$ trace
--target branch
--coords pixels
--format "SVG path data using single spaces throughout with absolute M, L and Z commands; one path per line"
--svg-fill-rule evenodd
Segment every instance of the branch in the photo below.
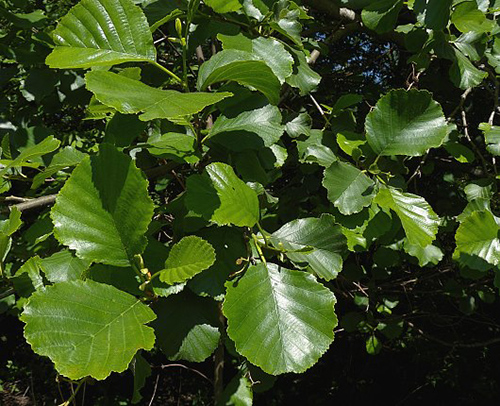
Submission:
M 482 342 L 467 343 L 453 342 L 448 342 L 438 338 L 429 335 L 423 332 L 420 328 L 416 327 L 413 323 L 407 322 L 408 325 L 415 330 L 424 337 L 439 344 L 450 347 L 457 348 L 482 348 L 491 345 L 495 344 L 500 343 L 500 337 L 496 337 Z
M 51 195 L 43 196 L 38 198 L 32 199 L 26 202 L 21 203 L 14 205 L 18 210 L 23 211 L 41 207 L 53 204 L 55 201 L 57 194 L 53 194 Z
M 345 8 L 340 7 L 331 0 L 302 0 L 303 4 L 317 11 L 328 14 L 332 16 L 337 19 L 350 21 L 352 22 L 360 20 L 359 16 L 351 9 Z
M 49 195 L 43 196 L 36 198 L 30 199 L 24 202 L 17 204 L 9 206 L 9 208 L 13 207 L 17 207 L 18 210 L 23 211 L 29 210 L 51 205 L 56 201 L 57 194 L 53 194 Z M 175 168 L 180 165 L 179 163 L 172 161 L 167 164 L 143 171 L 149 179 L 157 178 L 170 173 Z

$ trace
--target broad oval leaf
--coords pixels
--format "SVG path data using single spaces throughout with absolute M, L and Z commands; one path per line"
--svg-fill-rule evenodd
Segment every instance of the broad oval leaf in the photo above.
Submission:
M 426 91 L 412 90 L 408 91 L 402 90 L 393 90 L 379 100 L 372 112 L 369 113 L 366 119 L 366 129 L 368 142 L 377 155 L 398 155 L 417 156 L 422 155 L 431 148 L 438 147 L 442 144 L 447 134 L 447 126 L 443 112 L 439 104 L 433 100 L 431 94 Z
M 146 245 L 145 233 L 153 215 L 153 203 L 148 194 L 148 183 L 130 158 L 108 144 L 103 144 L 100 148 L 98 155 L 86 158 L 76 167 L 71 176 L 59 193 L 51 213 L 54 226 L 54 235 L 63 244 L 76 251 L 77 256 L 85 260 L 119 266 L 128 266 L 134 255 L 142 253 Z
M 226 225 L 231 224 L 242 227 L 253 227 L 259 219 L 259 203 L 257 193 L 236 176 L 232 167 L 226 164 L 217 162 L 211 164 L 206 167 L 206 175 L 196 175 L 189 178 L 187 182 L 187 189 L 186 204 L 189 209 L 220 225 Z
M 249 86 L 261 92 L 268 98 L 269 102 L 276 105 L 279 101 L 280 90 L 281 88 L 280 83 L 270 67 L 264 62 L 249 52 L 231 49 L 224 50 L 216 54 L 201 66 L 199 72 L 197 86 L 199 90 L 204 90 L 213 84 L 225 81 L 235 81 L 245 86 Z
M 161 281 L 170 284 L 172 284 L 186 281 L 213 265 L 215 261 L 215 252 L 210 243 L 199 237 L 195 236 L 188 236 L 183 238 L 173 246 L 165 263 L 165 270 L 162 270 L 159 276 Z
M 349 215 L 360 212 L 363 208 L 370 205 L 375 194 L 374 189 L 375 184 L 365 173 L 353 166 L 347 163 L 337 161 L 324 171 L 323 186 L 328 190 L 328 198 L 339 210 L 343 215 Z
M 319 218 L 306 218 L 291 221 L 272 234 L 270 239 L 275 247 L 282 247 L 286 250 L 290 250 L 286 254 L 291 261 L 298 263 L 307 263 L 318 276 L 326 280 L 330 280 L 336 277 L 338 273 L 342 270 L 343 257 L 343 253 L 347 251 L 347 240 L 342 232 L 342 228 L 336 224 L 333 216 L 329 215 L 324 215 Z M 312 249 L 308 252 L 292 252 L 308 248 Z
M 152 350 L 155 339 L 153 329 L 144 325 L 157 317 L 150 308 L 134 297 L 111 286 L 89 281 L 60 282 L 32 295 L 21 316 L 21 320 L 26 323 L 24 334 L 33 349 L 37 354 L 50 357 L 59 373 L 73 380 L 89 376 L 102 381 L 112 373 L 126 370 L 135 353 L 140 349 Z
M 56 46 L 52 53 L 47 57 L 46 64 L 53 68 L 89 68 L 95 66 L 106 66 L 128 62 L 149 61 L 156 62 L 156 52 L 147 20 L 141 9 L 130 0 L 83 0 L 73 7 L 67 15 L 63 17 L 54 31 L 53 36 Z
M 248 269 L 244 276 L 236 282 L 228 282 L 226 296 L 222 310 L 228 321 L 227 333 L 234 342 L 238 352 L 267 373 L 274 375 L 290 372 L 300 373 L 311 367 L 329 347 L 334 337 L 333 330 L 338 323 L 334 310 L 335 298 L 332 292 L 316 281 L 315 277 L 307 273 L 285 269 L 271 263 L 266 265 L 261 263 Z
M 159 118 L 172 119 L 197 113 L 207 106 L 214 104 L 233 95 L 227 92 L 215 93 L 182 93 L 172 90 L 162 90 L 151 87 L 137 80 L 110 72 L 100 71 L 92 71 L 85 75 L 87 87 L 101 103 L 114 108 L 124 114 L 144 113 L 138 117 L 143 121 L 147 121 Z
M 499 238 L 500 228 L 491 212 L 487 211 L 475 211 L 460 224 L 456 234 L 456 254 L 465 254 L 471 256 L 475 256 L 479 257 L 493 265 L 498 265 L 500 262 L 500 240 Z
M 440 224 L 439 218 L 424 198 L 413 194 L 403 192 L 391 187 L 381 187 L 374 201 L 384 209 L 391 209 L 398 215 L 406 234 L 409 243 L 423 247 L 425 247 L 434 241 Z

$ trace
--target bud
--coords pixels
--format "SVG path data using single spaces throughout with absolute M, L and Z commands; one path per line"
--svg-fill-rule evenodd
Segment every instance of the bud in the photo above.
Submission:
M 175 26 L 177 33 L 180 39 L 181 38 L 183 37 L 182 30 L 182 23 L 180 19 L 178 18 L 176 18 L 175 22 Z

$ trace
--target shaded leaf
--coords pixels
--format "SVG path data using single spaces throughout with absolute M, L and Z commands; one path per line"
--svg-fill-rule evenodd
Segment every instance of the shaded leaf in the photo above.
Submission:
M 425 247 L 433 242 L 436 236 L 440 222 L 439 218 L 428 203 L 421 197 L 413 194 L 401 192 L 395 188 L 389 187 L 381 187 L 374 201 L 385 209 L 391 209 L 398 215 L 406 234 L 409 243 Z
M 257 194 L 240 179 L 236 175 L 233 169 L 229 165 L 222 163 L 212 163 L 206 167 L 206 175 L 202 176 L 199 175 L 188 178 L 186 204 L 188 209 L 200 214 L 204 217 L 220 225 L 224 225 L 231 224 L 242 227 L 253 227 L 257 222 L 259 218 L 259 204 Z
M 298 263 L 307 263 L 318 276 L 326 280 L 334 279 L 342 269 L 343 260 L 342 255 L 346 252 L 347 244 L 347 240 L 343 234 L 340 226 L 336 224 L 332 215 L 323 215 L 319 218 L 306 218 L 291 221 L 282 227 L 271 235 L 271 241 L 275 247 L 282 247 L 286 250 L 290 250 L 285 255 L 292 261 Z M 291 252 L 301 250 L 306 248 L 308 252 Z
M 375 194 L 374 188 L 375 184 L 367 175 L 355 167 L 347 163 L 337 161 L 325 170 L 324 174 L 323 185 L 328 190 L 328 198 L 339 210 L 343 215 L 348 215 L 360 212 L 365 207 L 370 205 Z
M 216 302 L 208 298 L 199 297 L 186 291 L 158 301 L 153 308 L 158 317 L 152 324 L 156 334 L 158 345 L 169 360 L 185 360 L 191 362 L 202 362 L 210 356 L 218 346 L 220 335 L 217 316 L 218 310 Z

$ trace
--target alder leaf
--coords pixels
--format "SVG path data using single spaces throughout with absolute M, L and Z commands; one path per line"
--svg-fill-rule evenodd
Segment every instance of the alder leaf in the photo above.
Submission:
M 102 103 L 115 109 L 124 114 L 130 114 L 143 113 L 138 118 L 143 121 L 147 121 L 159 118 L 173 119 L 194 114 L 200 111 L 207 106 L 214 104 L 233 95 L 227 92 L 215 93 L 198 92 L 194 93 L 182 93 L 172 90 L 162 90 L 151 87 L 137 80 L 110 72 L 102 71 L 90 71 L 85 76 L 87 89 L 94 93 L 97 99 Z
M 361 14 L 363 22 L 366 26 L 368 28 L 378 33 L 382 33 L 392 30 L 397 21 L 399 13 L 403 5 L 403 0 L 376 0 L 371 2 L 368 6 L 363 9 Z
M 334 279 L 342 269 L 343 260 L 342 255 L 347 249 L 347 240 L 342 232 L 342 228 L 336 224 L 333 216 L 329 215 L 324 215 L 319 218 L 307 218 L 294 220 L 286 224 L 271 235 L 271 240 L 275 247 L 282 247 L 286 250 L 290 250 L 285 255 L 292 261 L 298 263 L 307 263 L 318 276 L 326 280 Z M 311 248 L 310 252 L 292 252 L 307 248 Z
M 500 228 L 495 218 L 491 212 L 487 211 L 475 211 L 461 223 L 456 233 L 456 251 L 454 255 L 465 254 L 471 256 L 476 256 L 481 258 L 491 264 L 497 266 L 500 262 L 500 240 L 499 238 Z
M 59 193 L 51 213 L 54 226 L 54 235 L 63 244 L 74 250 L 81 259 L 117 266 L 128 266 L 134 255 L 142 253 L 147 242 L 144 236 L 153 215 L 153 203 L 148 193 L 148 183 L 130 158 L 108 144 L 102 144 L 97 155 L 85 158 L 74 170 L 71 176 Z
M 144 325 L 155 319 L 155 315 L 150 308 L 134 297 L 111 286 L 87 280 L 63 282 L 50 286 L 32 295 L 21 316 L 21 320 L 26 323 L 24 331 L 25 338 L 37 354 L 49 357 L 53 361 L 58 372 L 74 381 L 87 376 L 100 380 L 107 378 L 113 372 L 121 372 L 126 370 L 135 353 L 140 349 L 152 350 L 155 339 L 153 329 Z
M 375 194 L 374 188 L 375 184 L 367 175 L 355 167 L 347 163 L 337 161 L 324 171 L 323 186 L 328 190 L 328 198 L 339 210 L 342 214 L 347 215 L 358 213 L 365 207 L 370 205 Z
M 161 271 L 159 277 L 161 281 L 171 285 L 175 283 L 185 282 L 214 264 L 215 260 L 215 252 L 213 247 L 208 242 L 201 238 L 196 236 L 188 236 L 183 238 L 173 246 L 165 263 L 165 269 Z
M 226 164 L 217 162 L 211 164 L 206 167 L 206 174 L 202 175 L 194 175 L 187 179 L 187 189 L 186 204 L 188 209 L 203 216 L 203 217 L 220 225 L 226 225 L 231 224 L 242 227 L 253 227 L 259 219 L 259 203 L 257 193 L 236 176 L 232 167 Z
M 217 137 L 222 143 L 236 146 L 238 144 L 251 145 L 255 144 L 251 139 L 247 140 L 249 137 L 248 133 L 256 134 L 260 140 L 260 144 L 255 146 L 262 148 L 262 146 L 268 147 L 278 142 L 284 132 L 285 127 L 282 123 L 282 118 L 279 107 L 268 105 L 258 109 L 244 112 L 233 118 L 229 118 L 223 115 L 219 116 L 210 131 L 208 138 L 213 138 L 219 134 L 228 133 L 233 133 Z
M 81 259 L 75 256 L 69 250 L 63 250 L 39 261 L 39 265 L 45 276 L 50 282 L 54 283 L 66 281 L 82 279 L 83 275 L 90 265 L 90 261 Z
M 425 247 L 434 241 L 440 224 L 440 219 L 432 209 L 425 199 L 416 195 L 402 192 L 392 187 L 381 187 L 374 201 L 384 209 L 391 209 L 398 215 L 406 234 L 409 243 L 415 245 Z
M 73 7 L 67 15 L 63 17 L 53 32 L 53 36 L 56 46 L 50 55 L 46 58 L 46 63 L 52 68 L 88 68 L 96 66 L 108 66 L 127 62 L 156 61 L 156 52 L 147 20 L 140 7 L 136 6 L 132 0 L 83 0 Z
M 227 292 L 222 311 L 228 320 L 227 333 L 234 342 L 238 352 L 267 373 L 274 375 L 290 372 L 301 373 L 313 366 L 330 345 L 334 337 L 333 330 L 338 323 L 334 310 L 335 298 L 332 292 L 316 281 L 315 277 L 307 273 L 286 269 L 271 263 L 266 264 L 260 263 L 249 268 L 241 279 L 226 284 Z
M 284 83 L 285 79 L 293 73 L 293 68 L 294 60 L 290 53 L 286 50 L 284 44 L 273 38 L 269 38 L 259 37 L 255 39 L 251 39 L 240 33 L 235 36 L 231 36 L 220 34 L 216 37 L 222 42 L 224 49 L 234 49 L 252 53 L 256 58 L 265 62 L 272 70 L 281 83 Z
M 430 93 L 426 91 L 412 90 L 408 91 L 402 90 L 393 90 L 379 100 L 372 112 L 367 115 L 366 122 L 367 141 L 377 155 L 398 155 L 417 156 L 422 155 L 431 148 L 440 147 L 447 135 L 447 126 L 443 112 L 439 104 L 433 100 Z
M 204 90 L 213 84 L 225 81 L 234 81 L 242 85 L 251 87 L 259 91 L 267 97 L 270 103 L 275 105 L 279 103 L 280 83 L 270 67 L 264 62 L 250 52 L 229 49 L 221 51 L 213 56 L 200 67 L 197 84 L 198 90 Z

